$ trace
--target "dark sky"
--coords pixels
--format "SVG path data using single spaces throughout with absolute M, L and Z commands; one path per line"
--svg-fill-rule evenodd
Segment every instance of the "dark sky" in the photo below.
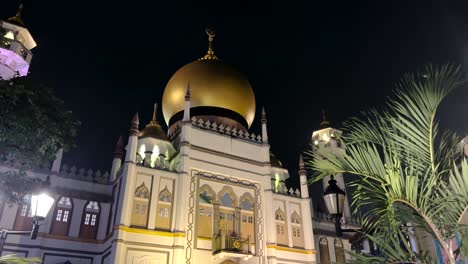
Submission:
M 204 30 L 208 24 L 216 28 L 215 51 L 221 59 L 247 74 L 254 90 L 258 106 L 264 105 L 267 109 L 270 144 L 274 153 L 283 161 L 290 170 L 292 177 L 296 178 L 298 153 L 307 146 L 313 130 L 317 129 L 321 118 L 321 109 L 325 108 L 331 121 L 337 126 L 346 118 L 370 107 L 381 105 L 403 73 L 416 70 L 426 63 L 441 63 L 450 62 L 466 64 L 468 43 L 468 1 L 280 1 L 276 4 L 257 1 L 113 1 L 109 0 L 52 1 L 25 0 L 24 21 L 37 42 L 31 68 L 31 77 L 52 87 L 82 123 L 76 149 L 65 155 L 65 162 L 79 167 L 110 170 L 113 148 L 119 134 L 127 134 L 131 117 L 138 110 L 142 124 L 146 124 L 150 118 L 154 101 L 160 102 L 165 85 L 173 73 L 183 65 L 201 57 L 207 49 L 207 39 Z M 442 125 L 464 133 L 468 131 L 468 94 L 467 89 L 460 89 L 447 100 L 442 109 Z M 7 18 L 15 13 L 19 0 L 1 0 L 0 18 Z M 259 107 L 252 131 L 259 133 Z

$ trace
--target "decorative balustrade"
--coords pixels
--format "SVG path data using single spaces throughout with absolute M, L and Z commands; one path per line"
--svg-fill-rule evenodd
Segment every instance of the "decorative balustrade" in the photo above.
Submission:
M 98 183 L 108 183 L 109 179 L 109 174 L 107 171 L 103 173 L 99 170 L 94 171 L 91 169 L 85 170 L 87 169 L 82 168 L 78 169 L 74 166 L 69 167 L 67 164 L 62 164 L 59 175 L 60 177 L 76 179 L 78 180 L 91 182 Z
M 313 217 L 315 220 L 331 222 L 335 223 L 335 218 L 330 215 L 330 214 L 323 212 L 315 212 L 314 216 Z M 345 224 L 349 224 L 356 225 L 360 226 L 362 224 L 359 218 L 355 217 L 357 218 L 346 218 Z
M 262 141 L 262 137 L 253 133 L 248 133 L 247 131 L 239 130 L 236 128 L 228 127 L 223 124 L 219 124 L 219 125 L 215 122 L 211 123 L 209 120 L 205 121 L 202 119 L 197 119 L 196 117 L 192 117 L 191 122 L 192 125 L 199 128 L 215 132 L 222 134 L 227 135 L 252 142 L 261 143 Z M 172 140 L 175 136 L 179 134 L 181 127 L 179 123 L 170 135 L 169 133 L 168 137 Z

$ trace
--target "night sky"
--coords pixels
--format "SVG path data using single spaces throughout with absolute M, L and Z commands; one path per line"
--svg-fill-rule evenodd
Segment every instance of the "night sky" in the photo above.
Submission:
M 299 152 L 307 147 L 312 132 L 320 125 L 322 108 L 326 108 L 328 119 L 337 126 L 348 117 L 374 106 L 380 106 L 403 73 L 416 70 L 426 63 L 467 63 L 468 56 L 468 1 L 282 1 L 276 4 L 250 1 L 216 1 L 212 2 L 83 0 L 77 1 L 55 1 L 25 0 L 23 19 L 37 42 L 30 70 L 31 78 L 52 87 L 83 124 L 74 149 L 65 155 L 64 162 L 79 167 L 110 170 L 115 142 L 120 134 L 127 136 L 131 118 L 135 112 L 139 111 L 141 128 L 151 119 L 153 102 L 160 102 L 167 81 L 178 68 L 204 55 L 207 48 L 206 25 L 216 27 L 215 52 L 224 61 L 234 66 L 247 75 L 255 92 L 258 113 L 250 132 L 260 133 L 260 106 L 264 105 L 267 111 L 270 144 L 273 151 L 290 170 L 293 185 L 297 183 L 297 163 Z M 451 95 L 441 109 L 442 125 L 464 134 L 468 133 L 468 90 L 464 87 Z M 19 0 L 1 0 L 0 19 L 15 15 Z M 165 125 L 160 111 L 159 122 Z

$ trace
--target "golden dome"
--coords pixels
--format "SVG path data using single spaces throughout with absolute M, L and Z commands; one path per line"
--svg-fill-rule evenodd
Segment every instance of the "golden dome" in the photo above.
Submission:
M 243 118 L 248 127 L 252 124 L 255 114 L 255 97 L 251 86 L 246 77 L 241 73 L 232 67 L 220 61 L 214 54 L 212 47 L 212 41 L 214 36 L 214 32 L 206 30 L 209 36 L 209 46 L 208 53 L 201 59 L 188 64 L 179 69 L 171 78 L 167 84 L 162 99 L 163 114 L 166 122 L 169 126 L 177 120 L 171 120 L 172 117 L 184 110 L 184 97 L 188 84 L 190 87 L 190 103 L 191 109 L 199 107 L 206 107 L 214 109 L 218 108 L 222 108 L 221 112 L 225 110 L 229 110 L 235 112 Z

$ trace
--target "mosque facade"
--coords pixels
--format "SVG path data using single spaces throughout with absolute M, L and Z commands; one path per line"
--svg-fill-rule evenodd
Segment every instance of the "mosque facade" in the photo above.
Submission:
M 286 187 L 285 181 L 291 176 L 270 151 L 268 137 L 266 111 L 262 109 L 260 134 L 249 130 L 255 118 L 256 109 L 254 92 L 248 80 L 242 73 L 219 59 L 213 49 L 214 31 L 207 30 L 209 47 L 205 56 L 180 68 L 167 83 L 160 103 L 168 132 L 163 130 L 157 117 L 158 103 L 154 108 L 153 119 L 147 124 L 141 125 L 137 113 L 129 123 L 129 136 L 117 141 L 110 173 L 76 168 L 62 163 L 62 150 L 51 166 L 38 167 L 28 172 L 29 176 L 51 181 L 50 192 L 56 201 L 48 216 L 41 224 L 37 239 L 33 240 L 26 236 L 9 236 L 4 245 L 2 255 L 11 254 L 30 257 L 40 257 L 44 263 L 136 263 L 140 264 L 187 263 L 320 263 L 317 250 L 321 238 L 314 235 L 312 206 L 307 183 L 307 174 L 302 157 L 298 154 L 300 186 L 295 189 Z M 23 22 L 20 9 L 16 16 L 0 22 L 0 78 L 5 79 L 27 75 L 32 56 L 31 49 L 37 45 Z M 29 198 L 25 197 L 24 202 L 13 206 L 0 201 L 0 228 L 10 230 L 30 230 L 32 217 Z M 2 158 L 0 171 L 4 172 L 15 168 L 15 161 Z M 342 249 L 350 249 L 349 243 L 338 238 Z M 329 251 L 334 254 L 333 246 Z

